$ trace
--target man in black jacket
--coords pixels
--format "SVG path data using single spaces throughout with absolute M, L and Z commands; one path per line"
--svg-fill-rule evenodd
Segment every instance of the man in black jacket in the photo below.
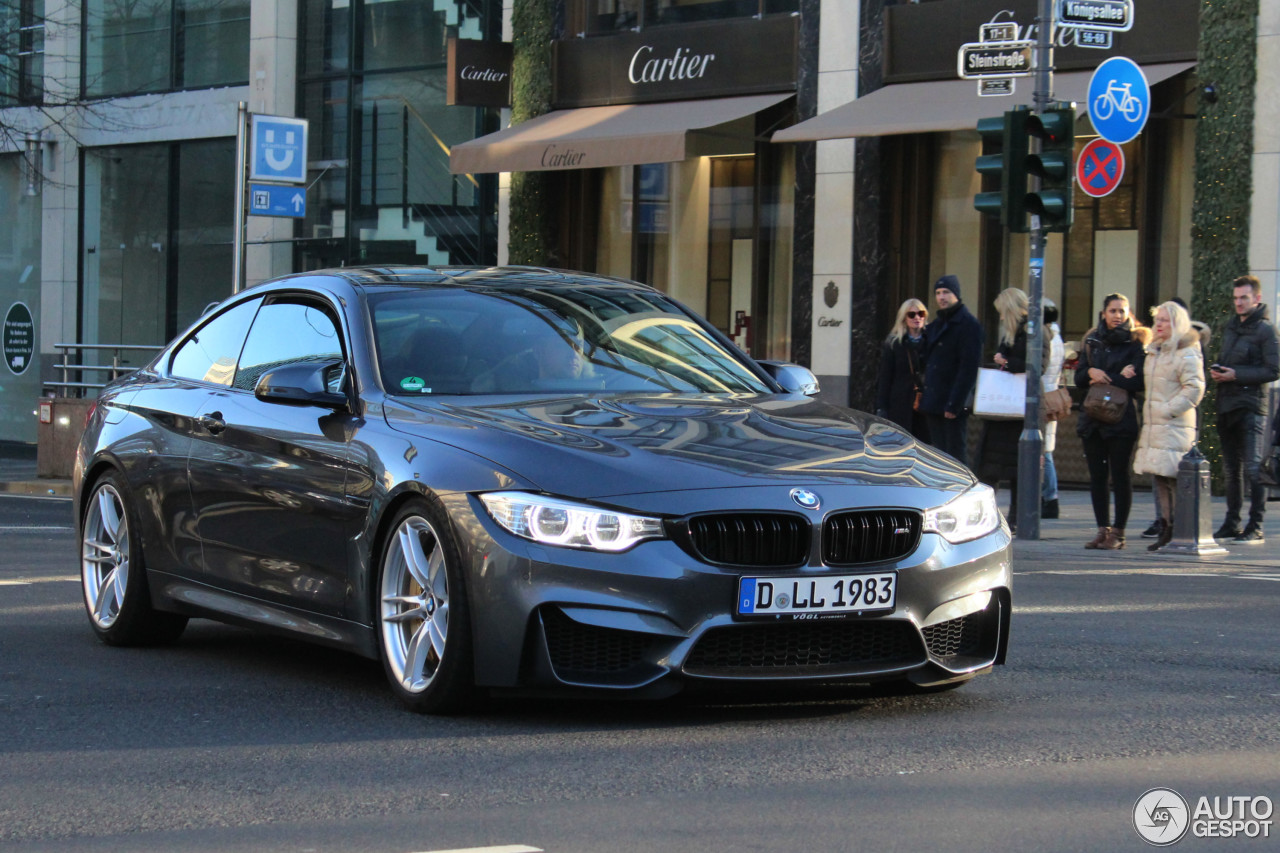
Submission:
M 1218 433 L 1220 437 L 1226 489 L 1227 515 L 1214 537 L 1240 544 L 1260 544 L 1265 542 L 1262 527 L 1266 501 L 1266 488 L 1259 477 L 1265 442 L 1264 435 L 1265 419 L 1263 386 L 1280 377 L 1280 351 L 1275 328 L 1269 321 L 1266 306 L 1261 303 L 1261 286 L 1257 277 L 1246 275 L 1233 280 L 1233 300 L 1235 315 L 1225 325 L 1218 361 L 1210 366 L 1210 376 L 1217 384 Z M 1240 530 L 1241 512 L 1246 491 L 1251 499 L 1249 520 L 1244 529 Z
M 931 444 L 967 465 L 967 424 L 970 402 L 975 387 L 982 354 L 983 336 L 981 325 L 961 301 L 959 279 L 953 275 L 943 275 L 934 285 L 935 299 L 939 309 L 925 330 L 925 385 L 920 409 L 928 418 Z

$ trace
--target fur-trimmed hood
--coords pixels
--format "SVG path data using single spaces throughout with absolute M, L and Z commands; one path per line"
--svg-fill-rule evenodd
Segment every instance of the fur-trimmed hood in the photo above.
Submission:
M 1184 349 L 1193 346 L 1200 348 L 1201 335 L 1197 329 L 1192 328 L 1178 339 L 1175 350 Z M 1155 340 L 1153 330 L 1148 329 L 1150 341 L 1146 346 L 1145 351 L 1149 354 L 1159 353 L 1162 349 L 1168 349 L 1167 344 L 1170 342 L 1165 342 L 1166 346 L 1162 346 L 1161 343 Z

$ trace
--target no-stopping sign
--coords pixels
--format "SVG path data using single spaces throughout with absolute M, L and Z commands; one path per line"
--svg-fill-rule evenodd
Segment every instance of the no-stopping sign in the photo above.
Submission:
M 1076 169 L 1076 179 L 1083 191 L 1093 197 L 1103 197 L 1115 190 L 1123 178 L 1125 166 L 1123 151 L 1119 145 L 1103 139 L 1094 139 L 1085 146 L 1078 159 Z

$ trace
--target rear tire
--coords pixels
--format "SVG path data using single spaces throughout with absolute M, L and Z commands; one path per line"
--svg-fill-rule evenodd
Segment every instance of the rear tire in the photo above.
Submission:
M 449 714 L 469 709 L 475 698 L 469 608 L 458 549 L 452 536 L 446 514 L 438 503 L 416 500 L 402 507 L 390 523 L 380 556 L 376 608 L 380 656 L 393 692 L 409 709 L 418 713 Z
M 94 631 L 105 644 L 121 646 L 163 644 L 172 642 L 180 636 L 189 620 L 186 616 L 158 611 L 152 607 L 146 572 L 146 563 L 135 514 L 128 500 L 128 492 L 120 475 L 113 471 L 105 474 L 96 482 L 82 518 L 81 531 L 81 570 L 83 595 L 87 614 Z

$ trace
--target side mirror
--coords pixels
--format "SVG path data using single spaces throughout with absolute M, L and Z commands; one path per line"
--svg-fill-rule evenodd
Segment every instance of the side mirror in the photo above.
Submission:
M 266 402 L 294 405 L 313 405 L 331 409 L 349 410 L 348 396 L 340 391 L 333 391 L 330 387 L 342 387 L 345 383 L 345 364 L 341 361 L 305 362 L 286 364 L 274 368 L 263 374 L 255 385 L 254 394 L 257 399 Z M 336 383 L 329 382 L 336 372 L 339 378 Z
M 758 361 L 761 366 L 786 392 L 802 394 L 806 396 L 816 396 L 820 390 L 818 379 L 809 369 L 797 364 L 777 361 Z

